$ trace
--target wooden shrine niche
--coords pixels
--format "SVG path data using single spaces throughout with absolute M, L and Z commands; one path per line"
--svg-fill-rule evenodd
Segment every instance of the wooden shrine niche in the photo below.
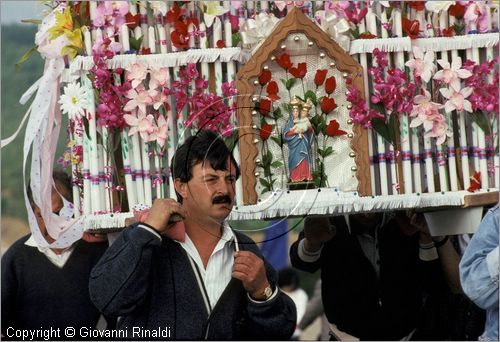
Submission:
M 281 189 L 295 189 L 333 187 L 341 191 L 358 192 L 361 197 L 371 195 L 370 175 L 367 131 L 349 118 L 350 103 L 346 100 L 348 81 L 363 94 L 364 90 L 362 67 L 319 27 L 296 7 L 280 22 L 270 35 L 254 53 L 252 57 L 238 72 L 236 83 L 238 91 L 237 110 L 244 204 L 256 204 L 260 193 Z

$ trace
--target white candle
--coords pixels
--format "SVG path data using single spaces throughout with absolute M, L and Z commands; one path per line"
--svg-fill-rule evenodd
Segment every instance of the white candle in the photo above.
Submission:
M 149 26 L 149 31 L 148 35 L 149 39 L 149 47 L 152 54 L 156 53 L 156 48 L 155 33 L 155 29 L 152 25 L 150 28 Z
M 400 116 L 400 136 L 402 159 L 404 192 L 408 194 L 413 193 L 412 172 L 411 158 L 409 157 L 410 153 L 410 141 L 408 119 L 408 113 L 402 113 Z M 401 13 L 398 9 L 394 14 L 394 29 L 397 36 L 402 37 L 403 33 L 401 21 Z M 402 70 L 405 70 L 404 52 L 398 50 L 394 62 L 395 67 Z
M 375 167 L 373 162 L 374 156 L 373 135 L 374 133 L 372 129 L 367 129 L 370 164 L 371 189 L 372 195 L 376 194 Z M 367 58 L 366 53 L 360 53 L 359 56 L 359 60 L 363 70 L 364 86 L 364 93 L 368 108 L 370 103 L 368 75 L 368 71 Z M 379 160 L 380 175 L 381 187 L 382 194 L 384 194 L 384 188 L 387 192 L 387 174 L 385 166 L 385 157 L 382 165 L 382 161 Z M 365 24 L 363 20 L 360 24 L 360 30 L 365 30 Z M 377 143 L 378 141 L 378 133 L 377 135 Z M 385 150 L 384 153 L 385 156 Z
M 147 15 L 147 1 L 143 0 L 139 2 L 139 12 L 141 16 L 141 30 L 143 34 L 144 38 L 143 37 L 142 45 L 144 48 L 148 48 L 149 46 L 148 30 Z
M 122 53 L 126 53 L 125 52 L 130 50 L 129 33 L 129 31 L 127 25 L 123 24 L 120 28 L 120 41 L 122 45 Z
M 221 88 L 223 80 L 222 69 L 222 65 L 219 59 L 214 62 L 215 77 L 215 81 L 216 87 L 215 91 L 217 95 L 222 95 L 222 90 Z M 216 45 L 216 42 L 222 39 L 222 25 L 220 19 L 216 17 L 213 24 L 213 46 L 215 49 Z

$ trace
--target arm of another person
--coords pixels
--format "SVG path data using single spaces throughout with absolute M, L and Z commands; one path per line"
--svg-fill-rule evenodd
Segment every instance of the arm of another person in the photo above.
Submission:
M 99 310 L 105 315 L 113 317 L 125 315 L 133 311 L 144 302 L 150 284 L 149 277 L 153 261 L 154 249 L 159 247 L 162 242 L 161 234 L 165 233 L 170 227 L 168 221 L 172 213 L 178 213 L 185 218 L 185 212 L 179 204 L 172 199 L 156 199 L 145 222 L 130 226 L 121 233 L 115 242 L 111 245 L 91 272 L 89 286 L 91 299 Z
M 317 281 L 315 287 L 313 295 L 307 304 L 305 312 L 301 320 L 298 324 L 298 328 L 301 330 L 305 330 L 308 326 L 314 322 L 317 317 L 321 316 L 324 312 L 322 301 L 321 290 L 321 281 Z
M 463 290 L 468 297 L 480 307 L 484 309 L 498 307 L 499 293 L 499 286 L 498 282 L 499 270 L 499 210 L 497 205 L 487 213 L 483 219 L 465 251 L 460 264 L 460 277 Z
M 292 265 L 296 268 L 306 272 L 315 273 L 320 267 L 320 260 L 321 252 L 324 243 L 328 241 L 336 235 L 335 227 L 327 217 L 306 217 L 304 224 L 304 231 L 300 233 L 297 241 L 293 243 L 290 249 L 290 257 Z

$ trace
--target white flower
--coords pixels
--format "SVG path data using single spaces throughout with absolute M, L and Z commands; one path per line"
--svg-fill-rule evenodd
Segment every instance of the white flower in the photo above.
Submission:
M 442 11 L 447 11 L 451 5 L 453 5 L 457 2 L 453 1 L 427 1 L 425 4 L 426 9 L 431 12 L 438 13 Z
M 150 5 L 150 7 L 153 11 L 155 13 L 160 12 L 163 16 L 166 15 L 167 11 L 168 11 L 166 2 L 162 1 L 148 1 Z
M 89 110 L 89 103 L 87 93 L 85 89 L 76 83 L 69 83 L 64 89 L 64 94 L 60 98 L 59 103 L 61 106 L 61 111 L 66 114 L 73 117 L 79 115 L 77 116 L 82 116 L 85 114 L 85 110 Z
M 224 14 L 228 12 L 229 8 L 221 7 L 218 1 L 203 1 L 202 4 L 204 8 L 204 21 L 206 25 L 207 28 L 212 26 L 213 23 L 215 18 Z

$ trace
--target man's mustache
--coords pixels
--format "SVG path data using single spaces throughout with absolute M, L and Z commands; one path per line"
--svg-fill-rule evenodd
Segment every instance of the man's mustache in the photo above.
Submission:
M 231 204 L 231 198 L 227 195 L 220 195 L 215 197 L 214 197 L 212 201 L 212 204 L 220 204 L 224 203 Z

